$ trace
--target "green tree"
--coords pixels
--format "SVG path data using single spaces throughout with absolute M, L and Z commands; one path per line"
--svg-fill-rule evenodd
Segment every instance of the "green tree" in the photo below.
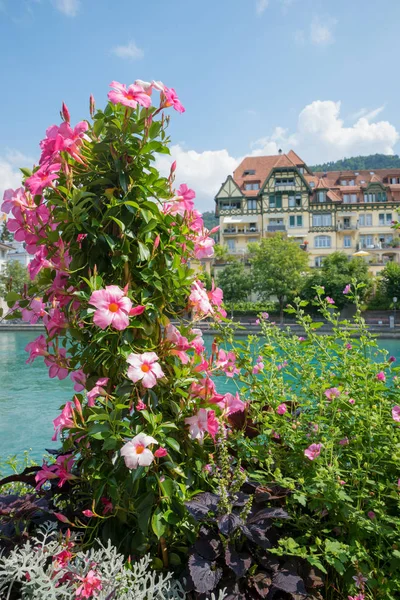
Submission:
M 283 319 L 283 309 L 288 297 L 299 292 L 302 287 L 304 279 L 304 274 L 308 269 L 308 255 L 292 240 L 281 234 L 276 234 L 272 237 L 263 239 L 260 243 L 248 245 L 252 256 L 254 288 L 259 295 L 261 300 L 266 300 L 276 295 L 279 303 L 281 323 Z
M 230 259 L 228 248 L 226 245 L 216 244 L 215 243 L 214 250 L 214 255 L 216 260 L 224 262 L 228 262 Z
M 392 304 L 393 297 L 396 297 L 400 299 L 400 265 L 397 263 L 389 261 L 381 273 L 381 280 L 379 286 L 379 291 L 384 298 L 388 301 L 388 304 Z
M 244 264 L 238 261 L 234 261 L 227 265 L 218 275 L 217 279 L 218 285 L 222 288 L 224 295 L 224 300 L 227 302 L 237 302 L 246 301 L 252 288 L 252 278 L 250 273 L 246 271 Z
M 4 271 L 0 275 L 0 297 L 4 297 L 9 292 L 15 292 L 19 294 L 23 293 L 24 285 L 30 283 L 29 275 L 26 268 L 20 262 L 15 260 L 7 263 Z
M 6 221 L 4 220 L 0 226 L 0 242 L 7 243 L 12 243 L 13 239 L 13 236 L 6 226 Z
M 323 286 L 325 290 L 326 295 L 334 299 L 337 307 L 342 308 L 351 302 L 348 296 L 343 294 L 344 287 L 354 279 L 359 283 L 364 283 L 365 287 L 359 290 L 360 298 L 364 299 L 371 290 L 372 280 L 368 270 L 368 265 L 362 257 L 354 257 L 349 260 L 348 256 L 342 252 L 335 252 L 324 258 L 323 264 L 321 268 L 313 270 L 306 281 L 301 294 L 302 298 L 308 300 L 312 300 L 315 296 L 315 286 Z

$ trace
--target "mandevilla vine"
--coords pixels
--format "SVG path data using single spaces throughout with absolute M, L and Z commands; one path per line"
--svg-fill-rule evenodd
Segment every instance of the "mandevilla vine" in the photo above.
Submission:
M 190 536 L 191 528 L 184 503 L 201 485 L 208 454 L 218 430 L 224 427 L 229 410 L 230 396 L 218 396 L 210 406 L 204 374 L 210 366 L 205 360 L 202 333 L 191 324 L 206 317 L 223 319 L 222 292 L 213 285 L 209 292 L 190 268 L 190 259 L 213 256 L 213 243 L 194 204 L 195 193 L 184 184 L 174 190 L 175 162 L 168 178 L 161 177 L 154 165 L 155 154 L 168 152 L 168 107 L 185 112 L 175 91 L 158 82 L 136 82 L 128 87 L 113 81 L 106 110 L 95 110 L 93 97 L 90 101 L 91 122 L 81 121 L 73 128 L 67 107 L 63 104 L 61 126 L 51 125 L 40 145 L 42 153 L 34 170 L 21 169 L 25 177 L 21 189 L 6 191 L 2 209 L 9 214 L 8 227 L 34 257 L 28 268 L 34 284 L 21 295 L 10 293 L 7 298 L 12 314 L 32 323 L 42 318 L 47 332 L 26 346 L 30 362 L 42 355 L 52 378 L 72 378 L 76 393 L 54 421 L 54 439 L 61 436 L 62 446 L 53 465 L 44 463 L 36 476 L 37 490 L 50 484 L 57 487 L 61 506 L 59 519 L 87 529 L 88 541 L 99 534 L 112 539 L 127 553 L 157 552 L 164 565 L 178 560 L 183 540 L 176 527 Z M 221 361 L 213 368 L 225 370 L 232 363 Z M 189 312 L 193 315 L 190 325 L 181 322 Z M 243 410 L 244 404 L 239 401 L 232 410 Z M 172 319 L 182 323 L 178 329 Z

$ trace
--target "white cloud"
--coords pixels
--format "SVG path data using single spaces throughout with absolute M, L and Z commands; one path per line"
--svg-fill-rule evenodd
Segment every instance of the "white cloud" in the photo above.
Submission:
M 54 6 L 61 12 L 67 16 L 73 17 L 77 15 L 80 3 L 80 0 L 53 0 Z
M 311 23 L 310 30 L 310 36 L 311 42 L 315 45 L 328 45 L 334 43 L 333 29 L 336 24 L 336 19 L 329 18 L 322 22 L 319 17 L 314 17 Z
M 256 0 L 256 12 L 259 16 L 260 15 L 265 11 L 268 6 L 269 2 L 269 0 Z
M 292 148 L 309 164 L 313 164 L 361 154 L 366 155 L 376 153 L 393 154 L 395 146 L 400 137 L 395 127 L 387 121 L 372 122 L 384 107 L 366 111 L 347 127 L 340 115 L 341 102 L 317 100 L 306 106 L 300 113 L 295 131 L 291 132 L 281 127 L 276 127 L 271 134 L 263 137 L 252 144 L 249 153 L 243 147 L 243 154 L 255 156 L 277 154 L 280 148 L 286 153 Z M 171 147 L 171 157 L 161 155 L 157 160 L 157 166 L 163 174 L 167 175 L 173 160 L 177 160 L 176 184 L 186 183 L 197 192 L 196 206 L 201 211 L 214 209 L 214 197 L 223 181 L 232 173 L 243 157 L 232 157 L 227 149 L 200 152 L 186 149 L 182 144 Z
M 322 19 L 316 15 L 312 20 L 308 31 L 302 30 L 296 30 L 294 36 L 295 42 L 301 45 L 305 44 L 307 42 L 317 46 L 327 46 L 334 43 L 335 40 L 334 35 L 334 29 L 337 23 L 337 19 L 330 17 L 326 17 Z
M 132 39 L 128 44 L 124 45 L 118 46 L 112 49 L 112 53 L 121 58 L 126 59 L 135 60 L 140 59 L 144 57 L 144 51 L 138 47 Z

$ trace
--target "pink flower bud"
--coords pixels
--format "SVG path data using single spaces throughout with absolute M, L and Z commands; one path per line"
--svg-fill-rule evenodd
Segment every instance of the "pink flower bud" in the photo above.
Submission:
M 60 521 L 64 523 L 70 523 L 69 519 L 67 517 L 60 513 L 56 512 L 53 512 L 54 516 Z
M 168 453 L 166 449 L 162 447 L 160 447 L 154 452 L 154 456 L 158 458 L 166 456 Z
M 70 123 L 70 114 L 68 109 L 65 103 L 63 101 L 62 107 L 61 116 L 64 121 L 68 123 Z
M 161 236 L 157 235 L 154 242 L 153 249 L 154 250 L 156 250 L 158 248 L 160 241 L 160 237 Z
M 89 509 L 82 511 L 82 514 L 89 518 L 90 518 L 95 516 L 93 512 L 90 510 Z
M 145 311 L 146 307 L 142 305 L 138 305 L 138 306 L 132 308 L 129 313 L 129 316 L 136 316 L 140 315 Z

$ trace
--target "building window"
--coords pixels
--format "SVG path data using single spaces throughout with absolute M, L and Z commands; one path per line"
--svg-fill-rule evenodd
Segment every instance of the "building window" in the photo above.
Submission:
M 383 202 L 387 200 L 386 193 L 387 192 L 379 192 L 375 193 L 365 193 L 364 196 L 364 202 L 369 203 L 379 202 Z
M 383 213 L 379 214 L 379 226 L 390 226 L 392 222 L 392 213 Z
M 251 199 L 247 200 L 247 209 L 250 210 L 256 210 L 257 208 L 257 203 L 256 199 Z
M 257 223 L 253 222 L 255 223 L 250 223 L 249 226 L 249 232 L 257 232 Z
M 372 226 L 372 214 L 361 214 L 359 217 L 359 224 L 361 227 L 368 226 Z
M 393 177 L 389 178 L 390 183 L 393 184 L 399 184 L 400 182 L 400 178 L 396 177 Z
M 310 188 L 314 188 L 315 186 L 315 184 L 312 180 L 309 184 Z
M 282 208 L 282 199 L 281 195 L 270 195 L 269 198 L 269 207 L 272 208 Z
M 295 184 L 294 178 L 283 178 L 279 179 L 275 179 L 275 186 L 277 187 L 281 187 L 294 186 Z
M 326 201 L 326 192 L 324 191 L 318 191 L 317 194 L 317 201 L 321 203 Z
M 344 248 L 350 248 L 351 246 L 351 236 L 346 235 L 344 238 L 343 244 Z
M 312 216 L 312 224 L 314 227 L 327 226 L 331 226 L 332 224 L 332 217 L 331 213 L 313 213 Z
M 323 257 L 321 256 L 317 256 L 314 261 L 315 267 L 322 267 L 323 259 Z
M 302 215 L 290 215 L 289 218 L 289 227 L 293 228 L 294 227 L 302 227 Z
M 254 175 L 255 175 L 255 170 L 253 169 L 249 169 L 244 171 L 243 176 Z
M 304 167 L 298 167 L 298 170 L 300 174 L 304 174 Z
M 346 186 L 347 184 L 347 180 L 341 180 L 340 185 L 342 186 Z
M 361 235 L 360 238 L 360 247 L 363 248 L 370 248 L 374 246 L 373 241 L 373 236 L 371 235 Z
M 228 239 L 227 242 L 228 251 L 233 252 L 235 251 L 236 241 L 237 240 L 232 239 Z
M 358 203 L 357 202 L 357 195 L 355 194 L 344 194 L 343 197 L 343 203 L 348 204 Z
M 331 246 L 331 237 L 329 236 L 316 236 L 314 240 L 314 244 L 315 248 L 330 248 Z
M 244 185 L 244 189 L 247 191 L 255 190 L 259 190 L 260 189 L 260 185 L 259 182 L 253 183 L 255 182 L 249 183 L 251 182 L 246 182 Z
M 289 195 L 288 198 L 288 205 L 290 208 L 294 208 L 295 206 L 295 196 L 293 195 Z
M 241 203 L 240 201 L 234 202 L 236 201 L 220 201 L 219 204 L 219 208 L 222 210 L 228 210 L 241 209 Z

